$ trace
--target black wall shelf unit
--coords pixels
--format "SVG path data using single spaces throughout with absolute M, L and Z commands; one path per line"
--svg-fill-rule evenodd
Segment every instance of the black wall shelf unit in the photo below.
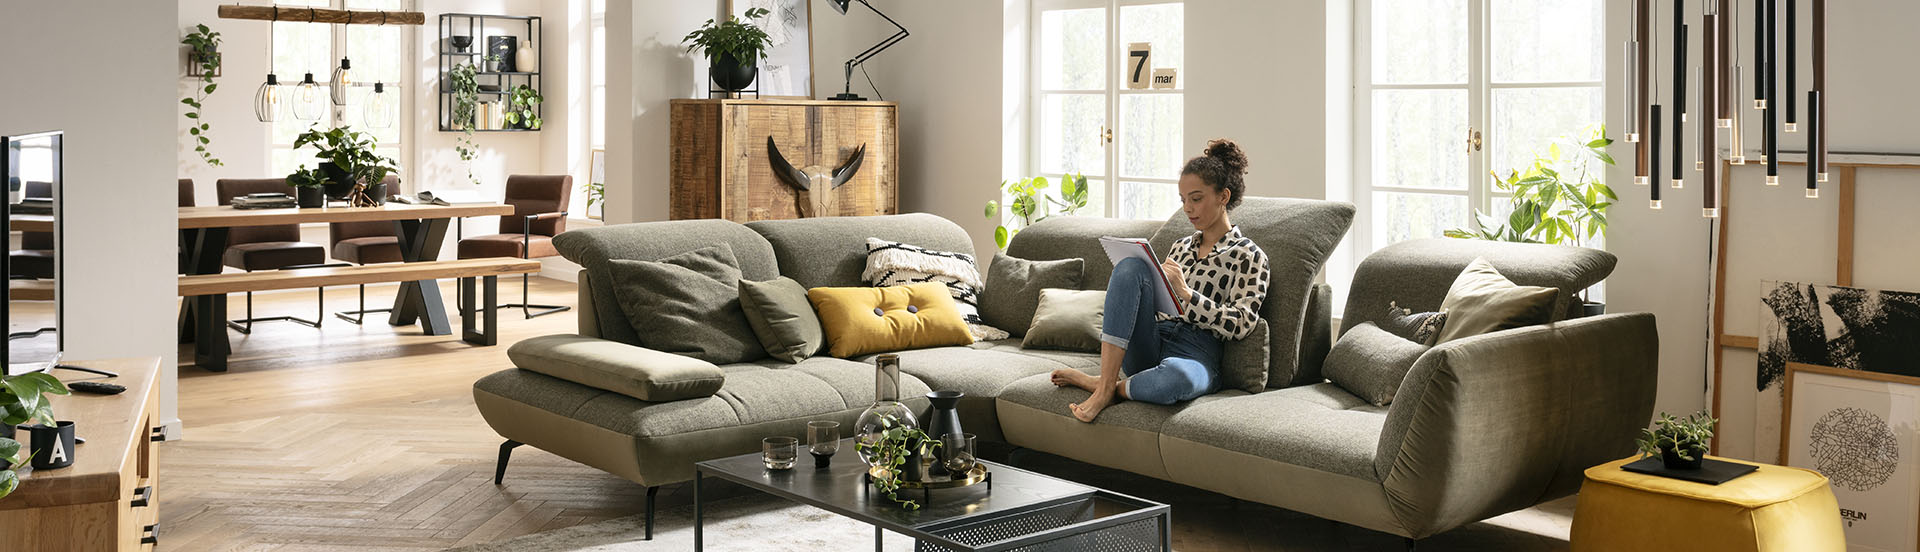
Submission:
M 542 24 L 540 16 L 513 16 L 463 13 L 448 13 L 437 16 L 438 38 L 435 44 L 440 84 L 436 95 L 438 130 L 448 132 L 462 132 L 461 128 L 452 125 L 454 100 L 450 77 L 451 70 L 460 63 L 478 64 L 475 80 L 482 89 L 478 92 L 481 102 L 495 102 L 498 107 L 505 109 L 515 86 L 526 85 L 545 95 L 540 70 L 544 65 L 542 38 Z M 483 59 L 489 52 L 489 38 L 511 36 L 532 43 L 535 57 L 533 71 L 525 71 L 521 66 L 514 71 L 499 71 Z M 487 128 L 484 120 L 473 132 L 529 132 L 538 130 L 521 128 Z M 456 48 L 452 43 L 455 36 L 469 37 L 470 42 L 464 50 Z M 535 106 L 536 115 L 544 118 L 544 103 Z

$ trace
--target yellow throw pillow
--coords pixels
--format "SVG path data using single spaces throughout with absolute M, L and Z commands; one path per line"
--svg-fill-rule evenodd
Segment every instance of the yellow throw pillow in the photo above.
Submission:
M 968 345 L 974 341 L 946 286 L 935 281 L 904 286 L 877 287 L 809 288 L 807 295 L 821 321 L 832 357 L 847 358 L 872 353 L 952 345 Z

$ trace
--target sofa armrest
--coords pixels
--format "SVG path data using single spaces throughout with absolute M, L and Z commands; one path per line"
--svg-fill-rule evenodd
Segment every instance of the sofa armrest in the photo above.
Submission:
M 1623 457 L 1634 449 L 1633 438 L 1651 417 L 1658 375 L 1658 339 L 1653 315 L 1646 313 L 1608 315 L 1502 331 L 1444 343 L 1428 351 L 1412 368 L 1390 407 L 1376 455 L 1376 465 L 1393 514 L 1410 536 L 1418 538 L 1577 492 L 1585 468 Z
M 517 367 L 587 386 L 627 395 L 644 401 L 661 402 L 710 396 L 720 389 L 725 379 L 725 373 L 713 364 L 697 359 L 601 339 L 571 334 L 560 334 L 537 337 L 518 342 L 508 349 L 508 357 Z

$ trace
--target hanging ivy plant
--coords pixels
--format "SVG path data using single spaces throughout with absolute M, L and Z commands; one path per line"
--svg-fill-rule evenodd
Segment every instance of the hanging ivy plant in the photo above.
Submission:
M 479 98 L 479 91 L 476 75 L 478 68 L 476 64 L 470 62 L 458 64 L 450 70 L 448 76 L 450 81 L 453 104 L 449 123 L 460 125 L 463 134 L 455 148 L 463 162 L 467 163 L 468 179 L 477 186 L 478 182 L 471 172 L 471 164 L 476 152 L 476 146 L 472 139 L 476 120 L 476 109 Z M 485 56 L 484 61 L 498 61 L 498 56 Z
M 195 31 L 187 34 L 180 42 L 190 48 L 189 63 L 197 65 L 199 81 L 195 86 L 193 95 L 180 101 L 193 109 L 184 115 L 188 120 L 188 131 L 195 139 L 195 150 L 208 166 L 224 166 L 223 162 L 212 155 L 208 148 L 210 144 L 210 125 L 203 120 L 204 100 L 217 89 L 216 74 L 222 65 L 218 47 L 221 41 L 220 33 L 212 31 L 204 23 L 196 26 Z

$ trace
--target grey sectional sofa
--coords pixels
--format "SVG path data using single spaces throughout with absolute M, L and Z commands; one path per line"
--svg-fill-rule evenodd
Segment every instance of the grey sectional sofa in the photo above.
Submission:
M 903 394 L 919 410 L 929 389 L 966 391 L 960 412 L 968 430 L 991 439 L 1417 539 L 1575 492 L 1584 468 L 1628 454 L 1634 433 L 1649 419 L 1654 395 L 1657 343 L 1651 314 L 1613 314 L 1498 332 L 1441 344 L 1419 359 L 1389 407 L 1375 407 L 1320 378 L 1320 365 L 1332 341 L 1330 290 L 1311 281 L 1351 223 L 1350 204 L 1250 197 L 1234 214 L 1235 222 L 1268 253 L 1274 278 L 1263 313 L 1269 332 L 1248 338 L 1267 348 L 1268 390 L 1255 394 L 1233 389 L 1170 407 L 1125 401 L 1107 409 L 1093 425 L 1072 419 L 1066 405 L 1086 398 L 1085 391 L 1050 386 L 1046 373 L 1061 367 L 1095 371 L 1097 355 L 1022 349 L 1016 339 L 902 352 Z M 849 425 L 873 399 L 871 359 L 814 357 L 796 365 L 771 361 L 721 366 L 725 380 L 711 396 L 651 401 L 518 368 L 487 375 L 474 385 L 475 402 L 488 423 L 504 438 L 498 465 L 504 471 L 512 447 L 525 443 L 647 485 L 650 505 L 657 487 L 690 479 L 694 461 L 753 452 L 764 435 L 802 435 L 808 420 L 833 419 Z M 919 214 L 735 223 L 715 220 L 643 223 L 570 231 L 554 239 L 564 255 L 581 266 L 578 334 L 524 340 L 508 351 L 517 366 L 554 362 L 602 362 L 666 384 L 695 360 L 641 349 L 608 287 L 607 259 L 655 260 L 722 241 L 732 246 L 747 280 L 791 277 L 805 286 L 859 286 L 866 237 L 876 237 L 944 250 L 972 252 L 970 237 L 950 220 Z M 1518 284 L 1558 287 L 1564 304 L 1611 272 L 1614 257 L 1604 252 L 1564 247 L 1442 240 L 1400 243 L 1372 255 L 1358 268 L 1345 310 L 1347 327 L 1385 313 L 1389 300 L 1417 310 L 1436 310 L 1456 274 L 1475 257 L 1485 257 Z M 1147 237 L 1159 252 L 1192 229 L 1178 216 L 1166 222 L 1055 217 L 1022 231 L 1009 246 L 1009 255 L 1033 260 L 1084 258 L 1083 289 L 1103 289 L 1111 267 L 1094 239 L 1105 235 Z

